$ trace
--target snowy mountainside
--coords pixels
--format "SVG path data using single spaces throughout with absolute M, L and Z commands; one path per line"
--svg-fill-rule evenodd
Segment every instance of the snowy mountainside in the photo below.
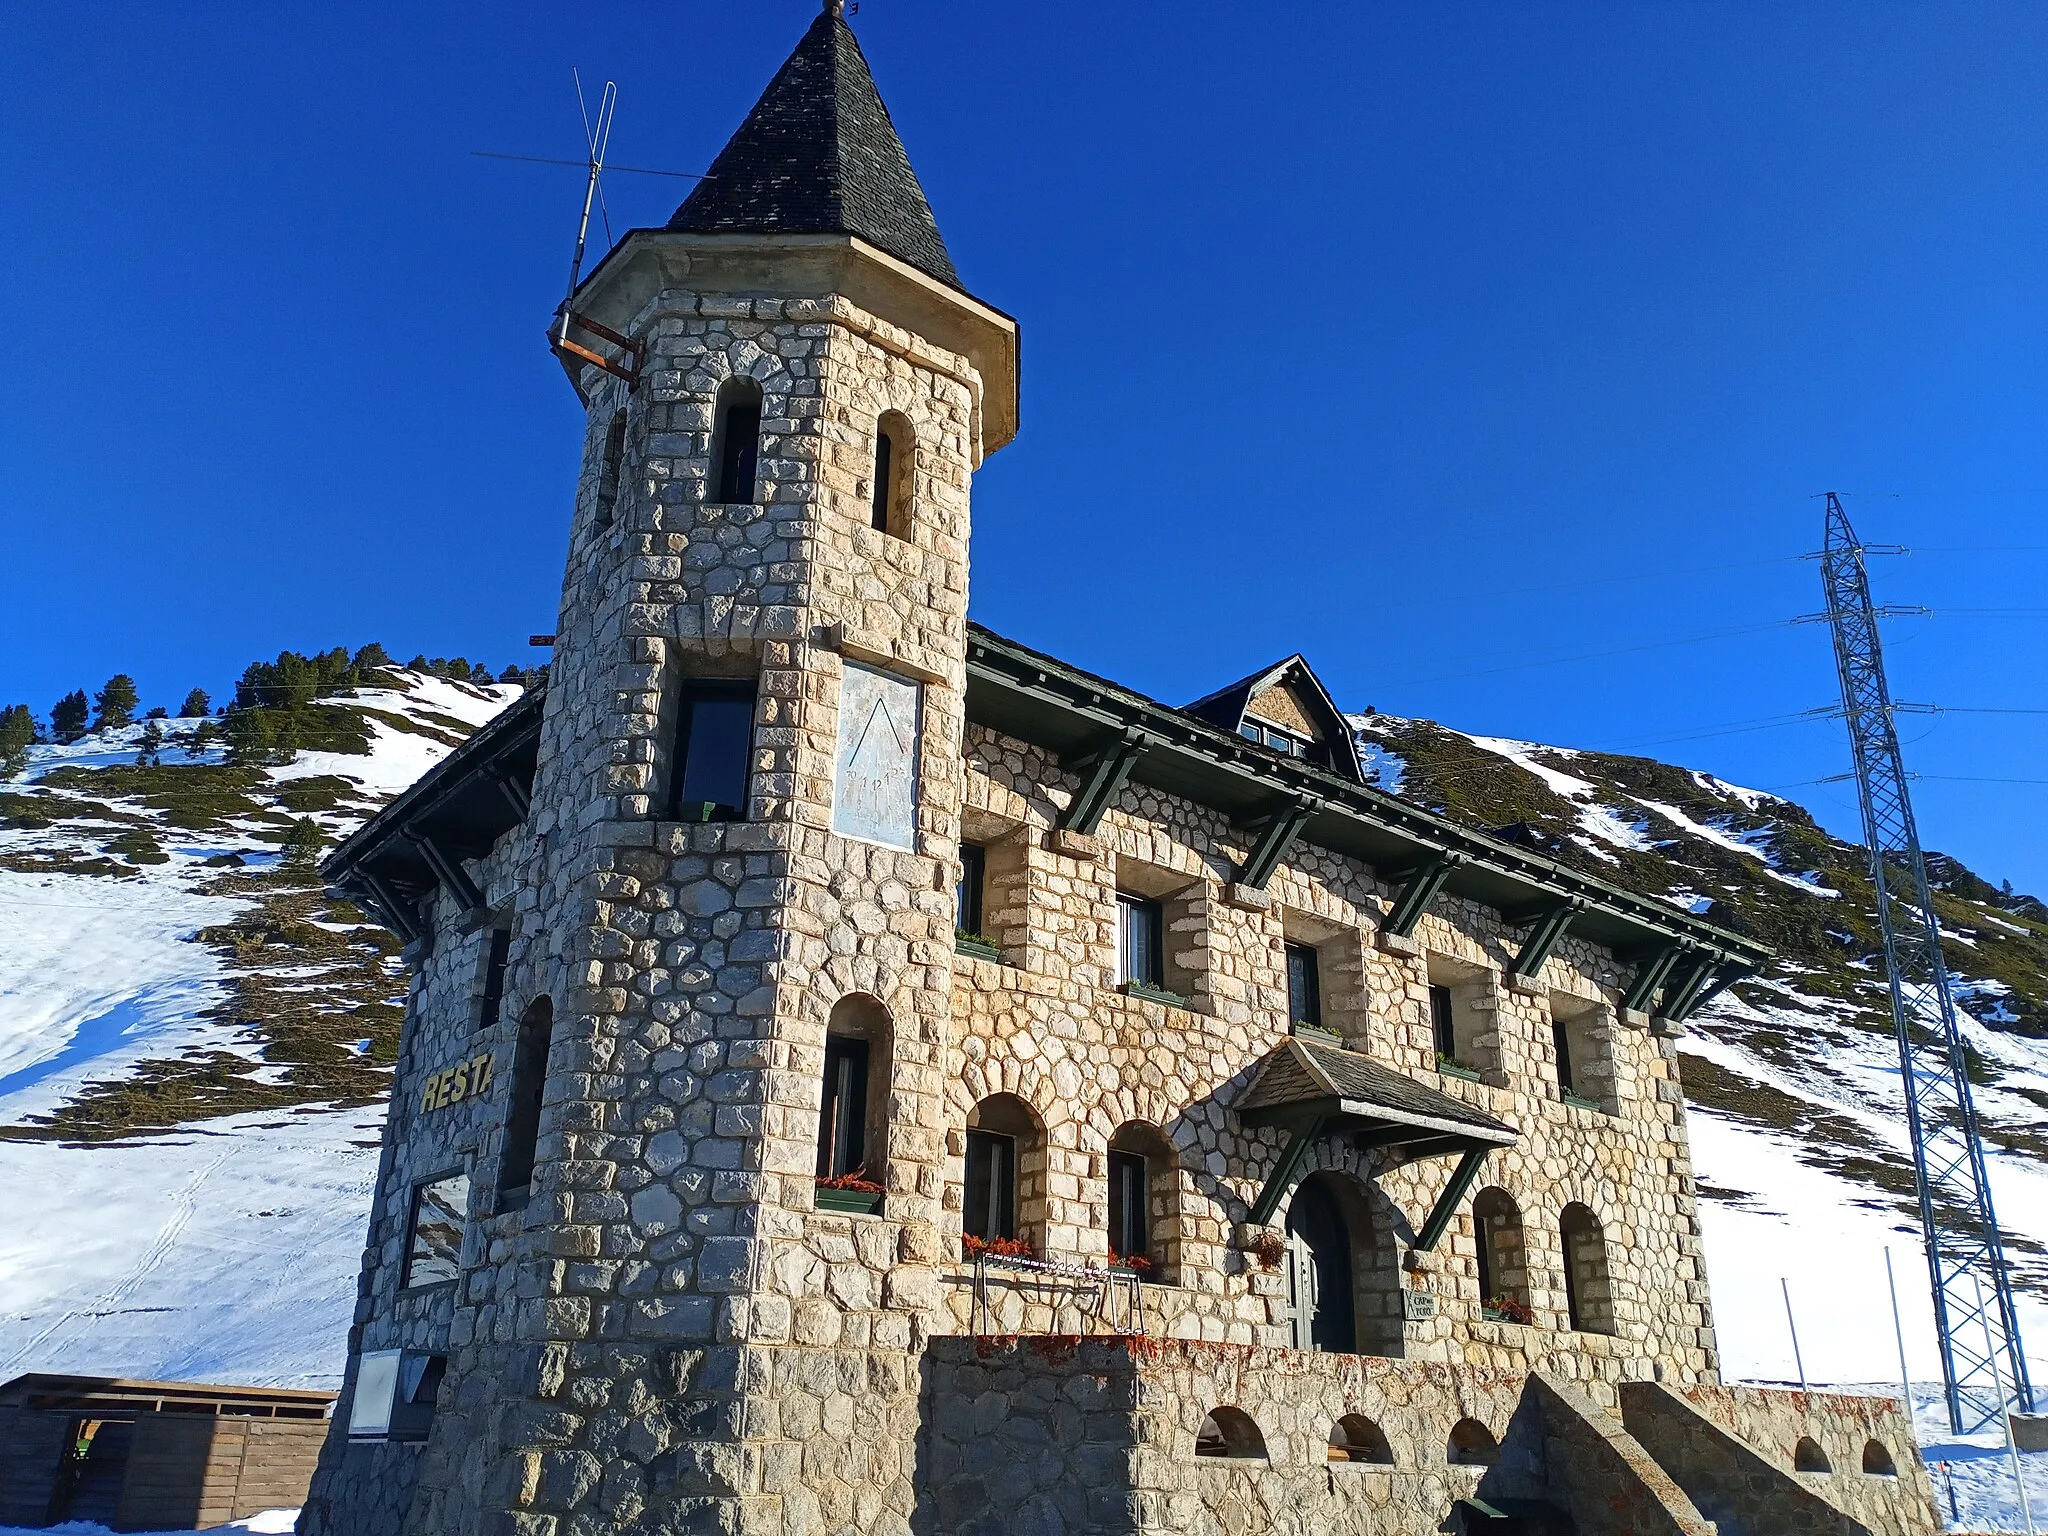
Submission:
M 1362 761 L 1380 787 L 1475 827 L 1485 828 L 1767 944 L 1779 958 L 1772 970 L 1726 990 L 1691 1021 L 1680 1051 L 1717 1321 L 1730 1375 L 1793 1381 L 1799 1368 L 1785 1311 L 1788 1290 L 1806 1374 L 1811 1381 L 1898 1380 L 1886 1264 L 1890 1249 L 1914 1380 L 1940 1378 L 1872 883 L 1863 850 L 1831 837 L 1795 802 L 1654 760 L 1470 735 L 1425 720 L 1355 715 Z M 2048 1358 L 2048 909 L 1938 855 L 1929 859 L 1960 1002 L 1997 1210 L 2016 1266 L 2029 1360 Z
M 0 782 L 0 1180 L 9 1193 L 0 1239 L 0 1379 L 28 1369 L 331 1387 L 338 1383 L 406 983 L 393 939 L 350 907 L 331 901 L 288 839 L 310 822 L 330 846 L 520 694 L 517 685 L 478 685 L 389 667 L 365 685 L 298 705 L 291 724 L 303 749 L 230 753 L 219 741 L 192 741 L 196 721 L 170 720 L 159 762 L 147 762 L 148 721 L 30 750 L 26 772 Z

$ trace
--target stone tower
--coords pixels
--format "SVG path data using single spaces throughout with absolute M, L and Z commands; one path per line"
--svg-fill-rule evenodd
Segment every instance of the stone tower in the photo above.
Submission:
M 391 1127 L 350 1371 L 378 1345 L 437 1351 L 446 1374 L 425 1446 L 331 1445 L 307 1518 L 309 1531 L 490 1533 L 907 1531 L 920 1347 L 935 1315 L 943 1184 L 942 1061 L 948 1039 L 965 688 L 970 478 L 1017 430 L 1017 327 L 965 293 L 855 37 L 833 3 L 817 18 L 698 188 L 664 229 L 632 231 L 573 295 L 564 332 L 611 368 L 565 355 L 589 421 L 529 810 L 476 864 L 476 924 L 507 927 L 496 1077 L 515 1076 L 503 1116 L 482 1111 L 431 1153 L 439 1116 Z M 459 1153 L 473 1170 L 464 1274 L 433 1299 L 393 1275 L 406 1188 Z M 880 1223 L 815 1217 L 827 1022 L 862 1050 L 853 1184 L 879 1183 Z M 435 1045 L 438 952 L 420 965 L 394 1119 L 415 1113 L 409 1063 L 466 1048 Z

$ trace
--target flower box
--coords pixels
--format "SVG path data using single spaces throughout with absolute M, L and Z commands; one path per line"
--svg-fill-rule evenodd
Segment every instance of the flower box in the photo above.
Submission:
M 1438 1072 L 1443 1075 L 1473 1082 L 1482 1082 L 1482 1076 L 1479 1071 L 1440 1055 L 1436 1064 Z
M 872 1215 L 879 1212 L 885 1196 L 883 1191 L 825 1187 L 821 1185 L 815 1190 L 815 1208 L 820 1211 Z
M 955 945 L 956 955 L 1000 964 L 1003 958 L 1001 950 L 995 942 L 979 935 L 956 931 Z
M 1582 1109 L 1605 1113 L 1605 1106 L 1600 1102 L 1569 1091 L 1562 1091 L 1560 1096 L 1563 1103 Z
M 1178 994 L 1151 984 L 1134 980 L 1124 983 L 1122 990 L 1129 997 L 1183 1009 L 1189 1006 L 1187 1000 Z

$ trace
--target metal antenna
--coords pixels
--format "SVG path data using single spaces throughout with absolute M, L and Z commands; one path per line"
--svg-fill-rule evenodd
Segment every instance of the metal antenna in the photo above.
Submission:
M 1914 1162 L 1916 1186 L 1952 1432 L 1969 1433 L 2004 1419 L 2004 1354 L 2021 1411 L 2032 1402 L 2010 1279 L 1992 1201 L 1957 1012 L 1907 782 L 1883 660 L 1864 556 L 1837 493 L 1829 492 L 1822 569 L 1884 948 Z
M 588 174 L 568 284 L 562 311 L 565 316 L 579 281 L 593 201 L 599 198 L 604 161 L 617 100 L 616 82 L 607 81 L 602 92 L 595 125 L 591 122 L 580 81 L 580 73 L 571 67 L 588 147 Z M 608 213 L 605 220 L 609 236 Z

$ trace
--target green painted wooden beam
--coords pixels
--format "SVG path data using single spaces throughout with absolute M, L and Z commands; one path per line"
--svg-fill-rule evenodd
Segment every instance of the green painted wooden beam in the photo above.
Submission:
M 1304 797 L 1297 797 L 1267 820 L 1256 845 L 1235 875 L 1235 884 L 1252 889 L 1263 889 L 1278 865 L 1292 848 L 1307 823 L 1319 808 L 1318 804 Z
M 1685 946 L 1673 944 L 1665 947 L 1639 966 L 1635 977 L 1622 1001 L 1623 1010 L 1644 1011 L 1654 999 L 1657 989 L 1685 952 Z
M 1327 1119 L 1317 1115 L 1297 1124 L 1253 1207 L 1248 1219 L 1251 1225 L 1265 1225 L 1270 1222 L 1283 1196 L 1294 1181 L 1321 1134 Z
M 1440 1240 L 1458 1206 L 1465 1200 L 1477 1178 L 1490 1146 L 1480 1144 L 1469 1146 L 1454 1169 L 1450 1180 L 1434 1205 L 1412 1248 L 1416 1251 L 1431 1251 Z
M 1128 728 L 1097 752 L 1087 765 L 1083 784 L 1057 822 L 1059 829 L 1089 835 L 1095 832 L 1105 812 L 1121 792 L 1145 743 L 1144 733 Z
M 1662 1014 L 1673 1022 L 1684 1022 L 1712 995 L 1720 989 L 1714 981 L 1722 963 L 1716 957 L 1709 955 L 1701 957 L 1687 973 L 1668 987 Z
M 1407 874 L 1405 882 L 1381 926 L 1382 931 L 1403 937 L 1410 935 L 1422 916 L 1440 893 L 1456 868 L 1469 860 L 1469 855 L 1457 850 L 1443 850 Z
M 1537 918 L 1531 932 L 1521 945 L 1512 967 L 1512 974 L 1531 979 L 1537 976 L 1557 945 L 1565 936 L 1573 919 L 1589 905 L 1583 899 L 1573 898 L 1558 904 Z

